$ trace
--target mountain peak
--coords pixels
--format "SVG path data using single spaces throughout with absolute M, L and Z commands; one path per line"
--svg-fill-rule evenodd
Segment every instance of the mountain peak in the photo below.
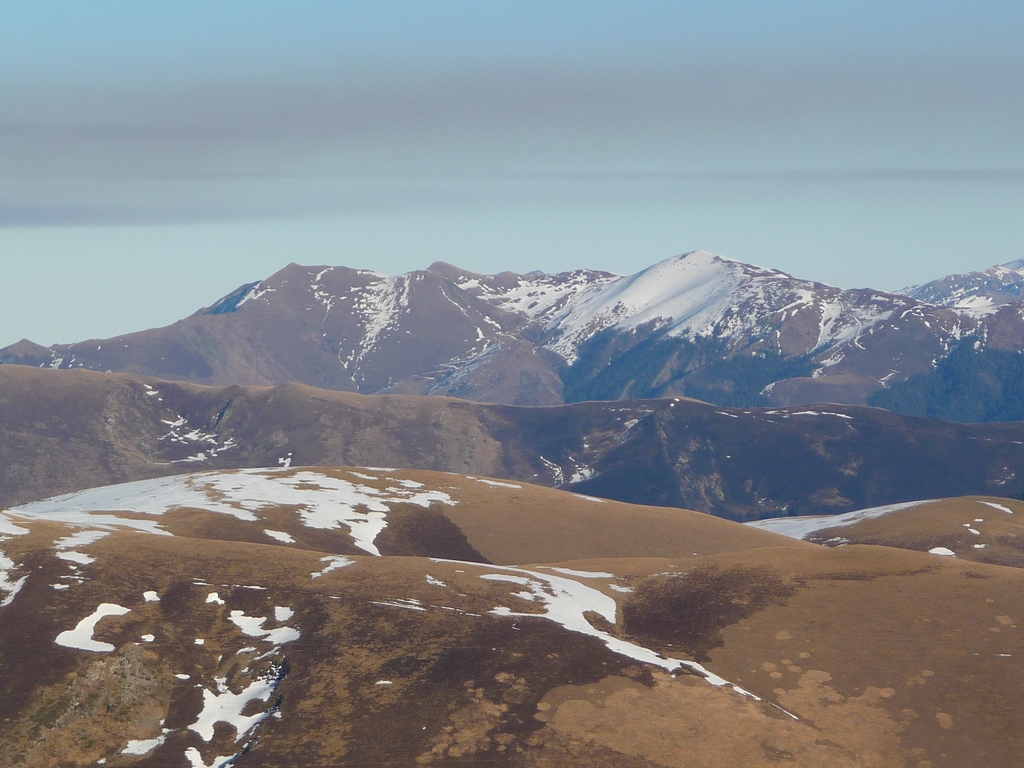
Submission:
M 461 279 L 478 279 L 486 276 L 481 274 L 472 272 L 443 261 L 436 261 L 427 267 L 427 271 L 436 272 L 455 282 Z

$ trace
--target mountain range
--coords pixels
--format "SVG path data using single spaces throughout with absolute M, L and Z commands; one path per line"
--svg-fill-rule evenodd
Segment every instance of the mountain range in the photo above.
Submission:
M 213 385 L 276 385 L 294 381 L 321 388 L 352 392 L 452 396 L 479 401 L 521 405 L 548 405 L 580 401 L 685 396 L 729 406 L 793 406 L 818 402 L 880 405 L 901 412 L 971 421 L 1004 419 L 1017 405 L 1003 402 L 1017 370 L 976 364 L 965 378 L 982 387 L 995 378 L 1000 384 L 983 413 L 959 413 L 952 404 L 965 393 L 942 390 L 923 405 L 922 395 L 907 396 L 900 387 L 935 388 L 932 376 L 957 349 L 968 356 L 1015 355 L 1024 347 L 1024 308 L 1019 295 L 1024 269 L 1017 261 L 979 273 L 952 276 L 894 294 L 870 289 L 844 290 L 697 251 L 663 261 L 626 278 L 599 271 L 480 275 L 443 263 L 395 277 L 342 267 L 290 265 L 261 282 L 249 284 L 170 326 L 110 338 L 44 347 L 25 340 L 0 350 L 0 362 L 51 368 L 120 372 Z
M 696 251 L 628 277 L 592 272 L 474 275 L 443 264 L 396 278 L 342 268 L 290 266 L 167 328 L 47 349 L 26 341 L 5 349 L 0 367 L 0 768 L 314 768 L 506 766 L 510 768 L 778 768 L 1012 768 L 1024 753 L 1020 697 L 1024 649 L 1024 421 L 1005 421 L 1024 400 L 1017 342 L 1024 266 L 1012 264 L 907 289 L 904 294 L 839 290 Z M 851 402 L 802 404 L 802 396 Z

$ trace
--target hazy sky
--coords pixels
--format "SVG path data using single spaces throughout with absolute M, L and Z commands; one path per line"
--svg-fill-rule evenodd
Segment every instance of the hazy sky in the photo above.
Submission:
M 981 269 L 1024 256 L 1024 2 L 926 2 L 537 2 L 340 2 L 36 0 L 0 5 L 0 346 L 26 336 L 42 343 L 101 337 L 171 322 L 288 263 L 341 264 L 397 274 L 442 259 L 476 271 L 594 268 L 626 273 L 696 247 L 844 287 L 896 288 L 951 272 Z

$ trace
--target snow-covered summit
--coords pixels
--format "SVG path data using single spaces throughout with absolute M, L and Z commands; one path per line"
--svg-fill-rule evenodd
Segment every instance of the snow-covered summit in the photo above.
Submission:
M 667 259 L 635 274 L 594 283 L 579 292 L 547 324 L 555 339 L 548 347 L 571 363 L 579 346 L 595 333 L 610 327 L 623 332 L 645 326 L 658 327 L 671 336 L 723 338 L 730 347 L 757 339 L 769 339 L 780 323 L 800 317 L 802 325 L 814 326 L 813 338 L 799 352 L 809 352 L 840 342 L 852 341 L 888 317 L 903 302 L 900 298 L 875 292 L 850 292 L 818 283 L 798 280 L 783 272 L 739 262 L 701 250 Z
M 595 332 L 611 327 L 627 330 L 649 323 L 669 326 L 670 331 L 700 335 L 710 333 L 727 313 L 748 272 L 768 276 L 772 272 L 725 259 L 703 251 L 697 251 L 660 262 L 634 275 L 593 286 L 560 313 L 553 324 L 558 333 L 558 339 L 551 347 L 570 362 L 575 356 L 575 349 Z

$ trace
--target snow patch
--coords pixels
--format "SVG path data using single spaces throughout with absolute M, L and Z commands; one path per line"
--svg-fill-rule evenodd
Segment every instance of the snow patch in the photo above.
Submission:
M 584 615 L 589 612 L 596 613 L 612 624 L 616 623 L 616 603 L 614 599 L 600 591 L 572 579 L 514 567 L 487 566 L 504 572 L 483 574 L 480 578 L 485 580 L 523 583 L 545 610 L 544 614 L 519 613 L 500 607 L 490 611 L 494 615 L 527 618 L 545 618 L 556 622 L 567 630 L 599 638 L 614 653 L 673 672 L 682 667 L 689 668 L 714 686 L 728 686 L 740 694 L 759 700 L 757 696 L 712 673 L 697 662 L 664 657 L 654 651 L 616 637 L 594 627 Z
M 132 740 L 121 750 L 121 754 L 137 756 L 145 756 L 164 743 L 166 736 L 162 735 L 156 738 L 143 740 Z
M 29 577 L 26 575 L 15 581 L 11 579 L 10 573 L 16 568 L 16 564 L 4 552 L 0 551 L 0 594 L 7 593 L 0 602 L 0 608 L 10 605 L 26 582 Z
M 1014 512 L 1006 506 L 997 503 L 991 502 L 983 501 L 979 502 L 993 508 L 1007 513 L 1012 515 Z
M 215 723 L 223 722 L 234 727 L 236 731 L 236 743 L 264 719 L 268 716 L 269 712 L 263 711 L 247 716 L 241 713 L 251 701 L 267 701 L 276 686 L 276 679 L 271 676 L 254 680 L 248 686 L 238 693 L 231 692 L 224 677 L 215 678 L 218 690 L 212 691 L 203 687 L 203 708 L 196 721 L 188 727 L 207 743 L 213 739 Z
M 348 526 L 357 547 L 373 555 L 380 555 L 373 541 L 386 525 L 386 515 L 392 503 L 408 503 L 427 508 L 435 501 L 449 506 L 458 503 L 443 491 L 396 487 L 383 490 L 354 483 L 311 470 L 300 471 L 270 468 L 201 473 L 140 481 L 86 490 L 24 505 L 15 509 L 18 516 L 62 522 L 91 529 L 107 529 L 121 526 L 152 533 L 164 533 L 157 520 L 115 515 L 120 510 L 156 517 L 178 508 L 196 508 L 229 515 L 244 521 L 258 521 L 257 512 L 280 505 L 295 507 L 303 524 L 310 528 L 331 529 Z
M 820 412 L 807 410 L 809 411 L 802 411 L 794 412 L 788 415 L 797 416 L 805 415 L 816 416 L 831 416 L 851 420 L 854 418 L 846 414 L 831 412 Z
M 275 606 L 274 611 L 275 617 L 275 621 L 279 622 L 284 622 L 292 618 L 295 614 L 294 610 L 289 607 L 281 606 Z
M 596 475 L 596 471 L 585 463 L 574 459 L 570 455 L 569 459 L 573 462 L 574 466 L 573 471 L 568 481 L 570 485 L 588 480 L 592 478 Z
M 748 526 L 802 540 L 812 533 L 820 530 L 851 525 L 861 521 L 875 518 L 935 501 L 933 499 L 888 505 L 857 510 L 837 515 L 801 516 L 773 518 L 746 523 Z
M 467 479 L 490 486 L 514 489 L 522 489 L 521 485 L 504 482 L 483 478 L 479 478 L 466 475 Z
M 544 566 L 548 569 L 564 575 L 573 576 L 581 578 L 614 578 L 614 574 L 605 572 L 598 572 L 580 571 L 567 568 Z
M 263 533 L 269 537 L 287 544 L 294 544 L 295 540 L 292 536 L 285 532 L 267 529 L 265 529 Z
M 406 599 L 398 599 L 390 601 L 371 601 L 372 604 L 381 606 L 394 607 L 423 612 L 427 610 L 418 599 L 411 598 Z
M 553 478 L 555 487 L 559 487 L 564 484 L 564 474 L 562 468 L 557 464 L 548 460 L 544 456 L 539 456 L 540 461 L 551 471 Z
M 24 535 L 30 532 L 28 529 L 15 525 L 7 515 L 0 513 L 0 535 L 15 536 Z
M 321 562 L 327 563 L 326 567 L 322 570 L 311 574 L 311 578 L 315 579 L 321 577 L 334 570 L 351 565 L 356 562 L 345 556 L 328 556 L 321 558 Z
M 78 564 L 85 565 L 95 562 L 95 558 L 83 553 L 72 551 L 70 552 L 58 552 L 56 556 L 60 559 Z
M 87 545 L 99 540 L 108 535 L 108 531 L 84 530 L 58 540 L 54 542 L 54 548 L 62 550 L 73 549 L 74 547 Z
M 232 610 L 228 619 L 237 626 L 247 636 L 260 638 L 279 646 L 297 640 L 302 635 L 297 629 L 290 627 L 281 627 L 273 629 L 266 629 L 262 626 L 268 618 L 252 617 L 246 616 L 242 610 Z
M 93 613 L 80 621 L 73 630 L 68 630 L 60 633 L 55 640 L 58 645 L 75 649 L 96 652 L 111 652 L 116 649 L 112 644 L 94 640 L 92 636 L 99 621 L 108 616 L 121 616 L 129 613 L 131 609 L 112 603 L 101 603 Z

